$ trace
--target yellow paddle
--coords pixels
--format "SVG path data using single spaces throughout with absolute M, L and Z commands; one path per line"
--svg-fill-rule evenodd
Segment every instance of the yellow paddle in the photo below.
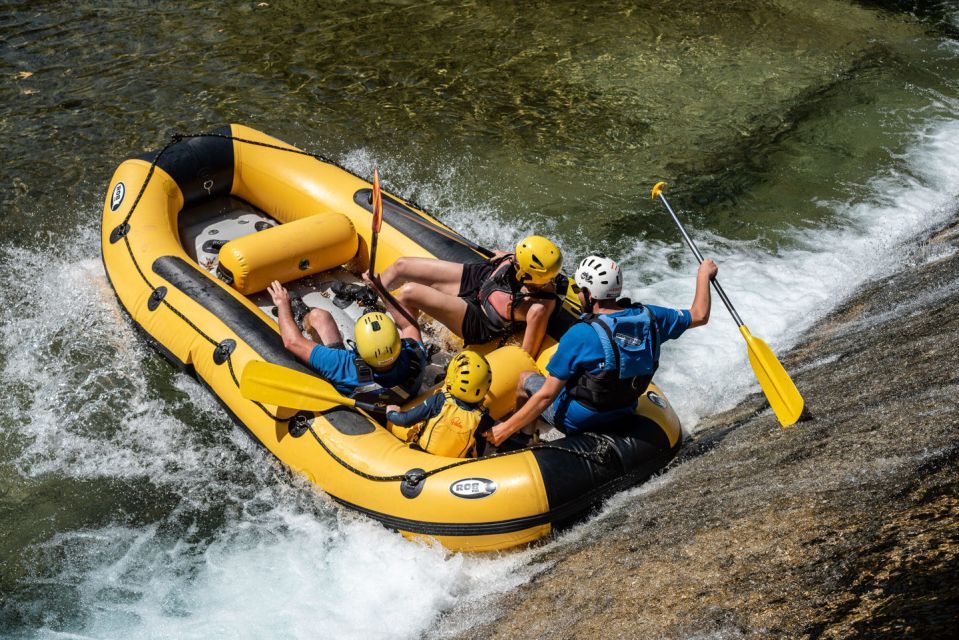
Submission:
M 370 412 L 385 413 L 385 405 L 357 401 L 339 394 L 328 382 L 314 376 L 278 365 L 262 361 L 249 361 L 241 374 L 240 387 L 241 394 L 248 399 L 272 405 L 312 411 L 324 411 L 339 405 L 354 407 Z
M 712 279 L 712 285 L 733 317 L 747 345 L 749 361 L 764 393 L 775 414 L 783 427 L 794 424 L 803 412 L 804 401 L 800 393 L 784 368 L 768 345 L 763 340 L 752 336 L 731 303 L 718 281 Z M 702 255 L 669 204 L 662 192 L 665 182 L 659 182 L 654 185 L 651 194 L 652 199 L 659 197 L 677 225 L 685 241 L 701 264 L 704 260 Z

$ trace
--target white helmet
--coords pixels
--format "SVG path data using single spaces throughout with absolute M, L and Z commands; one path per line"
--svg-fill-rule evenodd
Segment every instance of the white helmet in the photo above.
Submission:
M 599 255 L 590 255 L 581 262 L 575 273 L 575 282 L 578 287 L 588 289 L 590 296 L 596 300 L 618 299 L 622 291 L 622 275 L 619 267 L 612 259 Z

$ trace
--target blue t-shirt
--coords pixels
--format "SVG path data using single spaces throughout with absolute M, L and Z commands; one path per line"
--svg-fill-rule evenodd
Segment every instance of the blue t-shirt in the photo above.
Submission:
M 354 361 L 359 355 L 354 349 L 339 349 L 318 345 L 310 352 L 309 365 L 336 388 L 341 394 L 350 396 L 360 385 Z M 410 378 L 411 368 L 421 373 L 425 370 L 427 358 L 424 344 L 404 337 L 399 355 L 391 368 L 386 371 L 373 371 L 373 381 L 384 388 L 400 387 L 406 389 L 413 396 L 418 390 L 420 380 Z M 411 367 L 418 362 L 419 367 Z
M 568 380 L 578 372 L 599 373 L 605 361 L 602 344 L 595 330 L 589 323 L 579 322 L 563 335 L 553 356 L 545 368 L 549 374 L 564 381 Z M 613 418 L 633 413 L 635 405 L 628 405 L 620 409 L 601 412 L 591 410 L 569 397 L 565 387 L 552 404 L 555 414 L 555 423 L 571 432 L 601 428 Z M 654 317 L 657 324 L 658 339 L 661 345 L 665 341 L 678 338 L 690 326 L 691 316 L 689 311 L 646 305 Z M 643 313 L 641 308 L 631 308 L 608 315 L 614 318 Z

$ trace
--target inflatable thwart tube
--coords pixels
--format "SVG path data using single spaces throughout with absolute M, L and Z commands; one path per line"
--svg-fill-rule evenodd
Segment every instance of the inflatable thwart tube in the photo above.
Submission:
M 282 461 L 306 476 L 337 501 L 406 534 L 434 538 L 450 549 L 478 551 L 501 549 L 533 541 L 580 518 L 612 492 L 641 481 L 658 471 L 676 454 L 680 441 L 679 421 L 661 392 L 652 385 L 640 401 L 636 414 L 598 434 L 573 435 L 518 451 L 469 460 L 448 459 L 411 449 L 361 411 L 333 404 L 325 411 L 307 411 L 252 402 L 241 396 L 238 381 L 247 362 L 262 360 L 310 373 L 285 350 L 263 288 L 275 278 L 326 304 L 314 274 L 356 274 L 368 267 L 371 226 L 370 184 L 329 161 L 242 126 L 234 125 L 203 135 L 175 140 L 161 151 L 123 162 L 113 176 L 103 210 L 102 247 L 105 270 L 123 308 L 164 354 L 210 389 L 233 418 Z M 382 269 L 404 255 L 464 262 L 482 261 L 490 254 L 404 200 L 384 193 L 384 218 L 378 241 L 377 267 Z M 492 344 L 477 348 L 488 355 L 493 369 L 493 387 L 486 400 L 492 416 L 500 418 L 513 409 L 516 380 L 521 372 L 545 365 L 562 333 L 577 320 L 574 299 L 568 299 L 550 322 L 549 336 L 535 362 L 517 346 Z M 333 386 L 317 377 L 316 385 Z
M 242 294 L 250 294 L 265 290 L 274 279 L 284 283 L 337 267 L 353 259 L 359 247 L 359 239 L 350 219 L 337 213 L 322 213 L 229 241 L 219 251 L 218 275 Z

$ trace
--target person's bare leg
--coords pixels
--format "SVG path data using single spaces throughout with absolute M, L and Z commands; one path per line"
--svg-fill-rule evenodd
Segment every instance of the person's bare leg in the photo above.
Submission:
M 403 285 L 396 296 L 401 305 L 409 311 L 414 318 L 421 311 L 432 317 L 458 336 L 462 338 L 463 334 L 462 325 L 466 313 L 467 305 L 465 301 L 457 296 L 441 292 L 429 286 L 411 282 Z
M 524 371 L 519 374 L 516 390 L 516 402 L 514 412 L 519 410 L 526 402 L 530 398 L 524 387 L 528 378 L 536 372 L 530 371 Z
M 314 307 L 303 320 L 304 327 L 313 339 L 326 346 L 343 342 L 343 338 L 335 321 L 332 316 L 328 311 Z
M 443 293 L 453 296 L 458 295 L 461 283 L 463 271 L 463 264 L 428 258 L 414 257 L 404 257 L 398 259 L 380 274 L 381 281 L 385 288 L 390 291 L 406 283 L 412 282 L 429 286 Z
M 529 377 L 538 372 L 529 371 L 525 371 L 520 373 L 518 380 L 516 392 L 516 405 L 514 411 L 519 411 L 525 404 L 530 397 L 524 387 Z M 537 442 L 539 438 L 540 421 L 538 420 L 521 429 L 521 433 L 528 435 Z

